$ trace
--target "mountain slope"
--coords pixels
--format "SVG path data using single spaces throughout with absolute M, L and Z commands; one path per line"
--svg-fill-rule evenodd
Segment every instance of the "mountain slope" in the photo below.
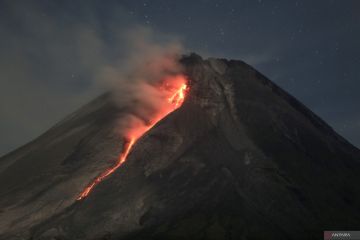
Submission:
M 180 60 L 190 81 L 190 90 L 182 107 L 170 114 L 136 142 L 124 165 L 106 180 L 99 184 L 84 201 L 75 201 L 80 190 L 103 170 L 114 162 L 122 147 L 122 141 L 116 130 L 116 119 L 121 118 L 122 110 L 112 104 L 108 95 L 103 96 L 81 109 L 34 141 L 0 160 L 0 234 L 1 238 L 64 239 L 320 239 L 323 230 L 342 229 L 358 229 L 360 225 L 359 182 L 360 152 L 335 132 L 325 123 L 304 106 L 248 65 L 240 61 L 229 61 L 222 59 L 203 59 L 196 55 L 190 55 Z

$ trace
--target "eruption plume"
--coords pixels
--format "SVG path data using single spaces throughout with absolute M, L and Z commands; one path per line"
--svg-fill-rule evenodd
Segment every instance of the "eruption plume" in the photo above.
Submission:
M 159 121 L 182 105 L 188 88 L 186 78 L 182 73 L 181 68 L 178 63 L 178 59 L 181 46 L 178 42 L 174 41 L 160 45 L 154 42 L 152 32 L 147 29 L 140 28 L 128 34 L 132 50 L 127 58 L 126 62 L 123 62 L 116 66 L 106 67 L 102 73 L 101 78 L 111 84 L 115 101 L 119 104 L 121 108 L 129 110 L 119 119 L 119 131 L 121 136 L 123 136 L 125 144 L 115 164 L 98 175 L 80 194 L 76 200 L 84 199 L 93 189 L 98 184 L 115 171 L 126 161 L 127 157 L 136 141 Z

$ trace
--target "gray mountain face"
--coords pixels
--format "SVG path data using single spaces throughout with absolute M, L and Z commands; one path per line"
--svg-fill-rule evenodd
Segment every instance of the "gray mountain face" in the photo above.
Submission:
M 190 81 L 190 90 L 182 107 L 167 116 L 136 142 L 124 164 L 114 173 L 95 188 L 87 198 L 81 201 L 76 201 L 77 196 L 87 184 L 105 169 L 114 164 L 124 144 L 117 131 L 117 121 L 126 110 L 115 106 L 108 94 L 103 95 L 56 125 L 37 139 L 0 159 L 0 239 L 155 239 L 322 239 L 323 230 L 360 230 L 360 151 L 351 145 L 308 109 L 244 62 L 219 59 L 204 60 L 194 54 L 183 58 L 181 62 Z

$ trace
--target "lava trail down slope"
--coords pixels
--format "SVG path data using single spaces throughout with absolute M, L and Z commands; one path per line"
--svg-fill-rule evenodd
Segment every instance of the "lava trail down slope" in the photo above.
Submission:
M 159 121 L 170 113 L 175 110 L 182 105 L 184 100 L 187 89 L 186 80 L 184 76 L 175 76 L 174 81 L 180 79 L 180 83 L 177 88 L 173 88 L 169 91 L 169 96 L 163 99 L 169 103 L 156 114 L 154 114 L 154 118 L 146 125 L 142 126 L 134 126 L 133 129 L 127 129 L 130 134 L 129 139 L 125 140 L 125 144 L 121 153 L 118 159 L 114 165 L 104 171 L 89 184 L 81 193 L 76 200 L 81 200 L 88 196 L 94 187 L 119 168 L 126 160 L 128 155 L 131 150 L 132 146 L 136 143 L 137 139 L 148 131 Z M 136 134 L 132 133 L 136 131 Z
M 181 104 L 171 101 L 177 109 L 160 118 L 133 144 L 117 134 L 117 120 L 124 115 L 123 110 L 112 103 L 110 94 L 104 94 L 66 118 L 35 140 L 0 159 L 0 239 L 125 239 L 129 240 L 156 239 L 322 239 L 324 230 L 340 230 L 360 229 L 360 151 L 349 143 L 306 107 L 247 64 L 241 61 L 218 59 L 203 59 L 196 54 L 182 57 L 180 62 L 189 81 L 185 99 Z M 76 200 L 83 188 L 103 174 L 105 169 L 111 169 L 119 159 L 119 148 L 127 156 L 120 169 L 105 178 L 81 201 Z

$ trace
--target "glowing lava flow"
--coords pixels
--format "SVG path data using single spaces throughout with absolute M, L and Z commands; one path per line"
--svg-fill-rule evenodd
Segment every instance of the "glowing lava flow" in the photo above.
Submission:
M 183 76 L 180 76 L 180 87 L 174 88 L 176 89 L 171 89 L 168 95 L 167 99 L 168 103 L 168 107 L 159 112 L 158 115 L 154 117 L 149 125 L 141 127 L 138 127 L 138 129 L 133 129 L 133 133 L 129 135 L 121 153 L 115 165 L 107 169 L 94 179 L 80 194 L 76 200 L 81 200 L 87 197 L 94 187 L 114 172 L 125 162 L 130 151 L 132 147 L 135 143 L 142 135 L 153 127 L 156 123 L 162 119 L 167 115 L 181 106 L 185 98 L 185 95 L 188 87 L 187 87 L 185 79 Z
M 130 139 L 125 145 L 123 151 L 120 155 L 115 165 L 103 172 L 97 177 L 95 179 L 92 183 L 88 185 L 78 197 L 77 200 L 80 200 L 85 198 L 91 191 L 94 187 L 104 179 L 111 174 L 125 162 L 128 155 L 135 141 L 135 139 Z
M 168 97 L 168 101 L 171 103 L 176 105 L 174 106 L 177 107 L 181 105 L 184 100 L 185 96 L 185 92 L 187 88 L 187 86 L 188 85 L 184 84 L 169 98 Z

